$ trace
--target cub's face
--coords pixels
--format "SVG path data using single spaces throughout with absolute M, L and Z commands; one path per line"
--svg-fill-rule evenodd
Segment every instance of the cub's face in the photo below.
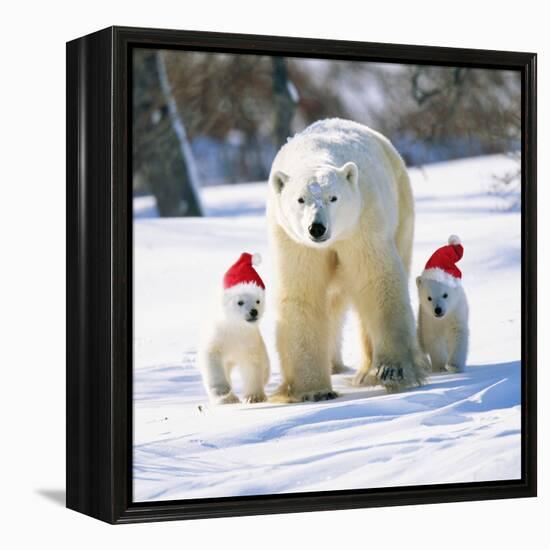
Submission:
M 259 321 L 263 314 L 264 310 L 264 297 L 258 292 L 245 292 L 228 293 L 223 297 L 223 309 L 226 319 L 235 322 L 241 322 L 253 324 Z
M 418 290 L 420 307 L 426 312 L 438 319 L 443 319 L 449 311 L 452 311 L 455 307 L 459 297 L 459 292 L 454 288 L 446 284 L 419 276 L 416 280 Z
M 361 197 L 358 186 L 358 169 L 354 162 L 348 162 L 341 167 L 325 166 L 319 167 L 312 171 L 305 171 L 300 175 L 290 175 L 277 171 L 271 175 L 270 184 L 275 195 L 277 220 L 291 238 L 300 243 L 312 247 L 327 247 L 336 240 L 343 237 L 356 227 L 362 207 Z

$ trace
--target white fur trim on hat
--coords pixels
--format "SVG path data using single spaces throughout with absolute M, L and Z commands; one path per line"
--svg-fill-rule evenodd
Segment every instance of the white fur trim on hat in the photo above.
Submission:
M 461 244 L 461 242 L 460 238 L 456 235 L 450 235 L 448 239 L 448 244 L 451 245 L 457 245 Z
M 263 298 L 265 295 L 265 291 L 259 286 L 253 282 L 244 282 L 232 286 L 224 290 L 224 296 L 227 297 L 236 296 L 240 294 L 251 294 L 256 296 L 259 298 Z
M 457 287 L 461 285 L 461 279 L 455 277 L 450 274 L 439 268 L 431 268 L 425 269 L 422 273 L 422 278 L 432 280 L 451 287 Z
M 261 254 L 257 252 L 252 254 L 252 264 L 253 266 L 257 266 L 261 264 L 262 260 Z

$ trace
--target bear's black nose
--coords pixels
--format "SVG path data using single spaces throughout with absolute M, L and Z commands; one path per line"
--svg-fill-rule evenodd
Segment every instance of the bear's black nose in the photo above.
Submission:
M 252 317 L 256 317 L 258 315 L 258 311 L 256 309 L 252 309 L 250 310 L 250 314 Z
M 319 223 L 313 223 L 309 228 L 309 232 L 311 236 L 317 239 L 323 236 L 326 232 L 326 228 L 323 224 Z
M 442 309 L 440 307 L 436 307 L 434 310 L 435 314 L 438 316 L 440 316 L 442 312 Z

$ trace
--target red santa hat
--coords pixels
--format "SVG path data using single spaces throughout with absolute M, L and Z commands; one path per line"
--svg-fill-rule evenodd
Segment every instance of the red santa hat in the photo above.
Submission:
M 451 235 L 448 240 L 448 245 L 441 247 L 434 252 L 426 264 L 421 277 L 429 279 L 455 287 L 461 284 L 462 273 L 455 264 L 463 257 L 464 250 L 459 237 L 455 235 Z
M 261 263 L 261 257 L 259 253 L 252 254 L 244 252 L 239 258 L 228 270 L 225 274 L 223 280 L 224 294 L 238 294 L 242 292 L 251 292 L 263 297 L 265 286 L 261 278 L 254 268 Z

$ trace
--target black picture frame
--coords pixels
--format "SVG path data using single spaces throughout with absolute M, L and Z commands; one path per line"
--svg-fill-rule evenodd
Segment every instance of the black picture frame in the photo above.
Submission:
M 67 231 L 67 507 L 113 524 L 151 521 L 401 505 L 536 496 L 537 479 L 536 268 L 536 54 L 528 53 L 371 43 L 187 31 L 111 27 L 67 43 L 66 125 Z M 257 54 L 506 69 L 520 71 L 522 83 L 522 369 L 522 480 L 288 494 L 142 503 L 131 502 L 132 415 L 132 293 L 131 120 L 131 51 L 137 47 Z

